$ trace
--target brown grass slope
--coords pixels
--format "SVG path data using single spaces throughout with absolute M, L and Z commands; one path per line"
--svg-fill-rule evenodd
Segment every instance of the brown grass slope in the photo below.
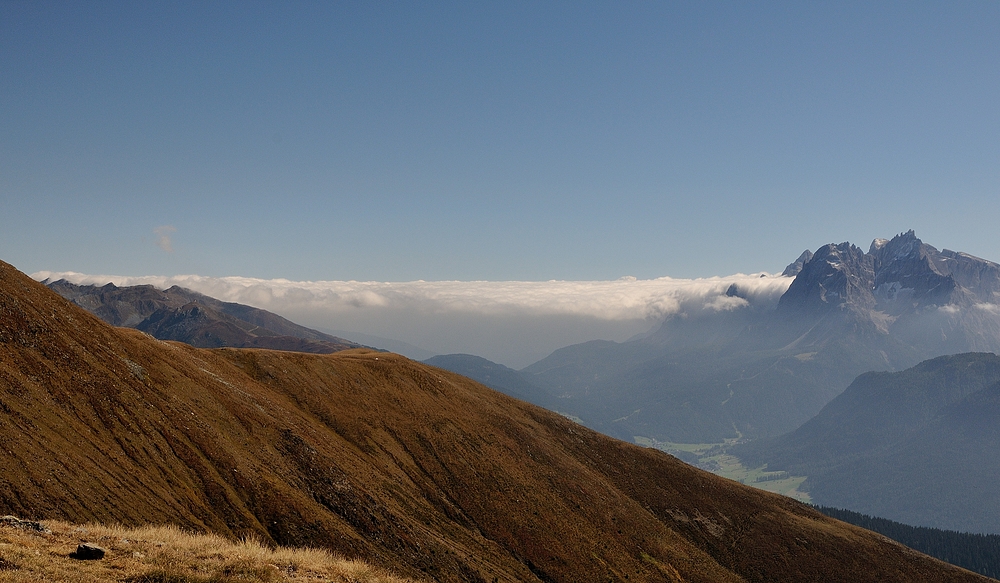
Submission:
M 57 521 L 45 521 L 45 532 L 11 525 L 0 518 L 0 582 L 5 583 L 211 583 L 295 583 L 320 581 L 335 583 L 413 583 L 414 579 L 402 579 L 362 562 L 345 560 L 318 549 L 267 547 L 252 539 L 231 541 L 214 534 L 196 534 L 183 531 L 173 526 L 144 526 L 133 528 L 95 524 L 78 525 Z M 70 556 L 81 541 L 99 546 L 107 552 L 103 560 L 79 561 Z
M 985 579 L 909 550 L 875 534 L 831 520 L 791 500 L 748 488 L 689 467 L 665 454 L 612 440 L 546 411 L 495 392 L 455 374 L 383 353 L 356 350 L 327 355 L 235 349 L 206 350 L 156 340 L 136 331 L 110 327 L 4 263 L 0 268 L 0 513 L 77 522 L 168 523 L 235 536 L 254 535 L 267 542 L 324 547 L 386 567 L 402 575 L 444 581 L 981 581 Z

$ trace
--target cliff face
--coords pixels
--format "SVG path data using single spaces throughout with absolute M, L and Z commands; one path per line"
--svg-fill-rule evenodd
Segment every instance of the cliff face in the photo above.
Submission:
M 865 310 L 873 308 L 875 304 L 872 289 L 875 278 L 874 258 L 850 243 L 842 243 L 838 245 L 830 244 L 822 247 L 804 264 L 791 285 L 779 301 L 779 309 L 823 310 L 832 308 Z
M 780 309 L 815 309 L 838 307 L 862 314 L 873 310 L 896 316 L 930 308 L 948 306 L 969 307 L 977 303 L 994 303 L 1000 296 L 1000 265 L 962 253 L 942 251 L 924 243 L 911 230 L 890 240 L 875 239 L 867 253 L 848 243 L 826 245 L 804 262 L 794 281 L 779 302 Z
M 791 500 L 757 491 L 697 470 L 659 452 L 611 440 L 549 412 L 499 394 L 459 376 L 386 353 L 349 351 L 328 355 L 237 349 L 206 350 L 156 340 L 137 331 L 110 327 L 4 264 L 0 266 L 0 511 L 26 517 L 126 523 L 165 522 L 232 535 L 250 534 L 284 544 L 323 546 L 409 575 L 444 581 L 802 581 L 975 581 L 983 579 L 917 554 L 870 533 L 833 521 Z

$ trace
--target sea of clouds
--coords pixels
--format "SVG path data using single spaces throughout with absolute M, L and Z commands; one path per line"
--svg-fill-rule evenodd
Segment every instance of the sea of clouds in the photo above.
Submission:
M 64 279 L 82 285 L 151 285 L 162 290 L 177 285 L 225 301 L 236 302 L 272 311 L 303 325 L 324 330 L 351 331 L 403 341 L 435 353 L 472 353 L 519 369 L 566 345 L 597 339 L 620 341 L 652 329 L 669 316 L 707 311 L 736 310 L 752 305 L 774 304 L 793 279 L 764 273 L 693 279 L 662 278 L 643 280 L 629 277 L 608 281 L 431 281 L 387 282 L 266 280 L 245 277 L 88 275 L 79 273 L 42 271 L 31 276 L 39 281 Z M 725 293 L 735 284 L 739 296 Z

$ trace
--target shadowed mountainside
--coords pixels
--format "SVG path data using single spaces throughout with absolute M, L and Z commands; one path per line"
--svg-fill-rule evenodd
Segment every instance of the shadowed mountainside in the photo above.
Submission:
M 1000 451 L 1000 356 L 988 353 L 969 353 L 935 358 L 898 373 L 864 373 L 812 419 L 794 431 L 778 438 L 734 447 L 732 452 L 750 465 L 768 464 L 768 469 L 809 477 L 803 485 L 815 503 L 845 508 L 914 525 L 983 533 L 1000 533 L 1000 463 L 995 452 Z
M 138 331 L 111 327 L 10 267 L 0 262 L 0 468 L 0 512 L 27 517 L 130 524 L 171 523 L 228 535 L 256 535 L 266 542 L 326 547 L 409 576 L 444 581 L 932 581 L 986 581 L 981 577 L 930 558 L 867 531 L 840 523 L 788 498 L 755 490 L 697 470 L 663 453 L 606 438 L 555 414 L 510 398 L 457 375 L 393 355 L 359 349 L 327 355 L 240 349 L 207 350 L 156 340 Z
M 558 403 L 557 399 L 546 391 L 528 381 L 526 375 L 513 369 L 478 356 L 467 354 L 450 354 L 434 356 L 423 361 L 424 363 L 451 371 L 476 381 L 493 389 L 518 399 L 528 401 L 551 410 L 556 409 Z
M 987 535 L 936 529 L 927 527 L 916 527 L 847 510 L 828 507 L 816 507 L 820 512 L 843 521 L 877 532 L 919 551 L 992 578 L 1000 578 L 1000 535 Z
M 109 283 L 105 286 L 79 285 L 63 280 L 52 282 L 42 282 L 59 294 L 94 314 L 109 324 L 139 329 L 161 340 L 174 340 L 187 343 L 200 348 L 218 348 L 223 347 L 262 348 L 324 354 L 363 346 L 356 343 L 301 326 L 268 311 L 236 303 L 226 302 L 176 286 L 161 291 L 149 285 L 119 287 Z

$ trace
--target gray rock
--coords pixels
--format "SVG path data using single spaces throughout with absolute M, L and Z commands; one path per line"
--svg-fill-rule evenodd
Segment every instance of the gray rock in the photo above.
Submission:
M 80 560 L 100 560 L 104 558 L 106 551 L 101 547 L 87 543 L 81 543 L 75 552 L 70 555 L 72 558 Z
M 0 525 L 7 525 L 26 530 L 31 530 L 43 533 L 51 533 L 51 531 L 39 522 L 33 521 L 23 520 L 11 515 L 6 515 L 1 517 L 0 518 Z

